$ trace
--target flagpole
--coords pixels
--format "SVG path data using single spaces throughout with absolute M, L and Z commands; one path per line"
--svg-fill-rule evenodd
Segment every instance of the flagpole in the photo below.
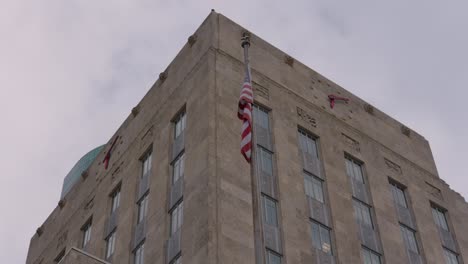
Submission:
M 253 111 L 252 110 L 251 123 L 251 149 L 250 172 L 251 177 L 252 199 L 253 214 L 254 232 L 254 239 L 255 255 L 256 263 L 259 264 L 264 263 L 263 246 L 262 226 L 261 223 L 262 219 L 261 217 L 260 210 L 258 186 L 258 182 L 256 178 L 255 171 L 255 162 L 256 158 L 255 154 L 256 144 L 254 137 L 254 123 L 253 119 L 254 119 Z M 243 49 L 244 53 L 244 60 L 246 76 L 251 76 L 251 72 L 250 65 L 249 56 L 250 38 L 248 33 L 243 33 L 241 45 Z

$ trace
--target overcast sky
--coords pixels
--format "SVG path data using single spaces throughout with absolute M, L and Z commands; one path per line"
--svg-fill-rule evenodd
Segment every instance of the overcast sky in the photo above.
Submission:
M 91 149 L 106 142 L 167 66 L 187 40 L 213 8 L 322 74 L 423 135 L 430 141 L 440 176 L 457 191 L 468 197 L 466 159 L 468 155 L 468 127 L 466 115 L 468 72 L 468 21 L 466 1 L 318 1 L 314 0 L 294 1 L 243 1 L 180 1 L 115 0 L 111 1 L 69 0 L 29 1 L 3 0 L 0 11 L 0 112 L 2 116 L 0 134 L 0 259 L 2 263 L 25 263 L 30 238 L 55 207 L 59 199 L 63 178 L 81 156 Z

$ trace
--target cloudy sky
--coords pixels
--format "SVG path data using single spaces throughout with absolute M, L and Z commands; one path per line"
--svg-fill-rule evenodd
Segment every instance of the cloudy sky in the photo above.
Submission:
M 72 0 L 68 1 L 54 0 L 43 1 L 3 0 L 0 10 L 0 110 L 2 121 L 0 132 L 0 211 L 0 258 L 3 263 L 24 263 L 30 238 L 56 205 L 59 198 L 63 178 L 79 158 L 89 150 L 106 142 L 174 57 L 182 46 L 213 8 L 225 15 L 423 135 L 430 141 L 440 175 L 457 191 L 468 197 L 468 167 L 464 166 L 468 155 L 467 92 L 468 76 L 468 27 L 467 4 L 463 1 L 324 1 L 309 0 L 299 1 L 257 1 L 253 4 L 248 1 L 181 1 L 118 0 L 108 1 Z

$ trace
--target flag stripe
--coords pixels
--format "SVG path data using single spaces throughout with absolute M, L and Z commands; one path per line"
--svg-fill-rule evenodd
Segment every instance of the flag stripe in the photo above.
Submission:
M 247 68 L 245 79 L 241 91 L 238 106 L 238 119 L 242 120 L 241 145 L 241 152 L 244 157 L 249 163 L 251 162 L 252 144 L 252 112 L 253 96 L 253 92 L 251 82 L 250 73 Z

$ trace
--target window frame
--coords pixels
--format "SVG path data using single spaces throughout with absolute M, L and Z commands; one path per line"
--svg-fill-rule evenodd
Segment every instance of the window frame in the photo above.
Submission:
M 265 260 L 266 264 L 276 264 L 270 260 L 272 260 L 271 256 L 272 257 L 276 257 L 279 261 L 279 264 L 283 263 L 282 262 L 282 255 L 272 250 L 267 248 L 266 251 L 266 258 Z
M 370 227 L 374 230 L 374 222 L 372 212 L 372 206 L 369 205 L 353 197 L 353 204 L 354 214 L 355 218 L 359 224 L 362 224 Z M 362 216 L 366 215 L 361 213 L 365 211 L 369 213 L 368 222 L 364 220 L 368 220 Z M 359 210 L 359 215 L 357 209 L 356 211 L 357 206 Z
M 137 224 L 140 224 L 146 217 L 147 215 L 149 194 L 148 192 L 144 194 L 137 203 Z
M 144 255 L 145 243 L 144 241 L 141 243 L 135 248 L 134 253 L 133 264 L 144 264 Z
M 120 205 L 121 187 L 119 183 L 119 186 L 118 186 L 112 191 L 110 195 L 111 201 L 111 214 L 115 212 L 120 206 Z
M 117 230 L 113 230 L 107 237 L 105 240 L 106 242 L 105 255 L 105 259 L 108 259 L 114 254 L 115 250 L 116 231 Z
M 460 262 L 459 254 L 445 247 L 441 247 L 443 248 L 444 256 L 445 260 L 447 264 L 459 264 Z M 449 257 L 455 257 L 455 262 L 451 261 L 454 259 L 449 259 Z
M 442 229 L 448 232 L 450 232 L 449 221 L 448 223 L 447 214 L 447 210 L 439 206 L 432 203 L 431 204 L 431 210 L 433 217 L 435 223 L 437 227 Z
M 303 171 L 304 179 L 304 188 L 306 196 L 324 204 L 325 203 L 324 184 L 324 180 L 313 175 L 305 171 Z M 318 190 L 319 194 L 316 193 Z
M 185 154 L 183 151 L 181 154 L 176 157 L 172 164 L 172 168 L 171 185 L 173 185 L 181 178 L 183 178 L 185 171 Z M 175 177 L 176 175 L 177 173 L 177 177 Z
M 152 155 L 153 151 L 151 146 L 148 151 L 146 151 L 144 155 L 140 158 L 141 164 L 141 178 L 148 176 L 151 172 L 152 168 Z
M 400 228 L 405 245 L 406 249 L 410 251 L 415 253 L 420 254 L 419 245 L 416 234 L 416 230 L 413 229 L 405 225 L 400 223 Z
M 363 264 L 381 264 L 382 262 L 382 258 L 381 254 L 378 253 L 364 246 L 361 246 L 361 255 L 363 259 Z M 366 262 L 366 254 L 365 254 L 366 252 L 369 257 L 370 262 Z M 377 262 L 374 262 L 375 258 L 374 259 L 371 257 L 375 257 L 377 258 Z
M 270 114 L 271 109 L 269 109 L 254 102 L 252 112 L 253 121 L 254 125 L 256 125 L 265 129 L 269 132 L 271 132 L 270 116 L 269 112 Z M 260 117 L 259 112 L 259 110 L 262 114 Z
M 90 217 L 81 228 L 82 235 L 82 239 L 81 248 L 85 248 L 89 243 L 91 239 L 92 225 L 92 217 Z
M 186 126 L 186 113 L 185 106 L 183 109 L 178 112 L 172 122 L 174 125 L 174 135 L 173 133 L 174 139 L 178 138 L 181 134 L 185 132 Z
M 174 206 L 169 213 L 170 215 L 170 236 L 171 236 L 177 232 L 182 226 L 183 222 L 183 200 L 182 200 Z
M 278 202 L 274 199 L 264 194 L 262 194 L 263 214 L 263 219 L 264 223 L 270 225 L 270 226 L 279 227 L 278 210 Z M 273 221 L 270 221 L 270 214 L 268 213 L 272 212 L 267 209 L 270 208 L 274 208 L 274 217 Z M 269 206 L 267 202 L 273 203 L 274 207 Z
M 312 244 L 313 248 L 317 249 L 328 255 L 333 255 L 333 250 L 332 239 L 331 228 L 311 219 L 310 221 L 311 231 L 311 236 Z M 324 244 L 327 244 L 328 244 L 329 248 L 328 251 L 324 250 Z M 327 237 L 326 238 L 326 239 L 323 237 L 323 232 L 326 232 Z M 316 241 L 315 237 L 319 239 Z M 329 240 L 328 241 L 328 243 L 326 243 L 327 241 L 324 240 Z M 316 230 L 318 232 L 313 232 Z
M 346 172 L 347 176 L 356 181 L 361 183 L 362 184 L 366 184 L 364 165 L 364 163 L 354 158 L 349 155 L 345 154 L 345 164 Z M 360 175 L 356 175 L 356 171 L 357 167 L 359 169 L 358 171 Z
M 303 152 L 307 153 L 318 159 L 319 158 L 319 154 L 318 137 L 314 135 L 306 130 L 300 127 L 298 128 L 299 140 L 299 149 Z M 309 149 L 309 145 L 311 146 Z M 310 143 L 312 144 L 307 144 Z

